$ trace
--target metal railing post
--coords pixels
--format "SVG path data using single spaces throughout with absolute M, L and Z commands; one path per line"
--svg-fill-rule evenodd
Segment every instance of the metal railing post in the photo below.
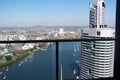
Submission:
M 56 80 L 59 80 L 59 42 L 57 40 L 56 45 Z
M 119 80 L 120 78 L 120 0 L 117 0 L 116 14 L 116 31 L 115 35 L 116 33 L 115 39 L 116 37 L 115 44 L 115 55 L 114 68 L 114 76 L 115 80 Z

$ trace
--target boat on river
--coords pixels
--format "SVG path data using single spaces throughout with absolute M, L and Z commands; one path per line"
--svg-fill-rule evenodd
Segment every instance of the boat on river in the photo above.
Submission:
M 3 79 L 6 79 L 7 77 L 8 76 L 4 75 Z
M 76 79 L 79 79 L 79 71 L 78 73 L 79 70 L 77 68 L 73 70 L 73 75 L 75 75 Z
M 79 76 L 76 76 L 76 79 L 79 79 Z
M 0 76 L 2 73 L 4 72 L 0 72 Z
M 7 65 L 6 71 L 8 71 L 8 67 Z
M 17 65 L 21 66 L 23 63 L 23 61 L 22 61 Z
M 74 75 L 78 75 L 78 73 L 77 69 L 74 69 L 73 72 Z
M 76 52 L 76 47 L 74 45 L 74 52 Z
M 79 51 L 79 46 L 78 43 L 76 49 L 77 47 L 77 51 Z
M 25 62 L 27 62 L 27 59 L 25 59 Z

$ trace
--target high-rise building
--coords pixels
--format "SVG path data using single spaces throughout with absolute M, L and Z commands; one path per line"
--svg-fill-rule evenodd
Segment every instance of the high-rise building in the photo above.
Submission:
M 113 77 L 114 59 L 114 41 L 82 41 L 81 43 L 81 47 L 80 64 L 80 79 L 91 79 L 98 78 Z M 90 23 L 89 28 L 82 29 L 81 33 L 81 35 L 82 33 L 81 38 L 88 39 L 100 39 L 104 38 L 102 39 L 109 38 L 114 38 L 115 31 L 113 30 L 115 29 L 107 28 L 106 24 L 105 26 L 104 18 L 104 14 L 105 4 L 104 0 L 98 0 L 95 2 L 90 3 Z
M 103 28 L 107 27 L 104 23 L 104 13 L 105 5 L 104 0 L 97 0 L 97 2 L 91 2 L 90 5 L 90 15 L 89 13 L 90 17 L 89 15 L 90 22 L 90 26 L 88 27 L 93 28 Z
M 59 35 L 62 36 L 64 35 L 64 30 L 65 29 L 61 28 L 59 30 Z

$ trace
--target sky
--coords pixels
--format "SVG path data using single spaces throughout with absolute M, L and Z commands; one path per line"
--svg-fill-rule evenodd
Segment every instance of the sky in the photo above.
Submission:
M 97 0 L 0 0 L 0 27 L 11 27 L 16 26 L 14 27 L 21 26 L 32 26 L 36 25 L 51 26 L 88 26 L 89 24 L 89 3 Z M 105 23 L 109 26 L 114 26 L 115 24 L 116 0 L 105 0 L 106 5 L 105 14 Z

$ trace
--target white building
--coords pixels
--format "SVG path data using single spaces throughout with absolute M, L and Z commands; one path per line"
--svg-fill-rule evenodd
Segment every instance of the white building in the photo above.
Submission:
M 80 79 L 89 79 L 100 78 L 109 77 L 113 77 L 114 59 L 114 41 L 90 41 L 86 42 L 88 41 L 85 41 L 81 42 L 81 47 L 80 70 Z M 105 5 L 104 0 L 97 0 L 97 2 L 90 3 L 90 24 L 89 28 L 86 28 L 81 31 L 81 38 L 88 39 L 100 39 L 104 38 L 102 39 L 109 38 L 114 38 L 115 31 L 114 30 L 114 29 L 107 28 L 106 24 L 105 26 L 104 23 L 104 11 Z
M 30 43 L 26 43 L 22 48 L 22 50 L 26 50 L 34 48 L 34 44 Z
M 59 35 L 62 36 L 64 35 L 64 30 L 65 29 L 61 28 L 59 30 Z
M 89 22 L 90 26 L 89 24 L 90 28 L 101 28 L 108 27 L 103 23 L 105 22 L 104 19 L 104 13 L 105 5 L 104 0 L 97 0 L 97 2 L 91 2 L 90 5 L 90 15 L 89 13 L 90 17 L 89 15 L 90 23 Z
M 18 36 L 19 40 L 27 40 L 25 36 L 26 35 L 20 35 Z

